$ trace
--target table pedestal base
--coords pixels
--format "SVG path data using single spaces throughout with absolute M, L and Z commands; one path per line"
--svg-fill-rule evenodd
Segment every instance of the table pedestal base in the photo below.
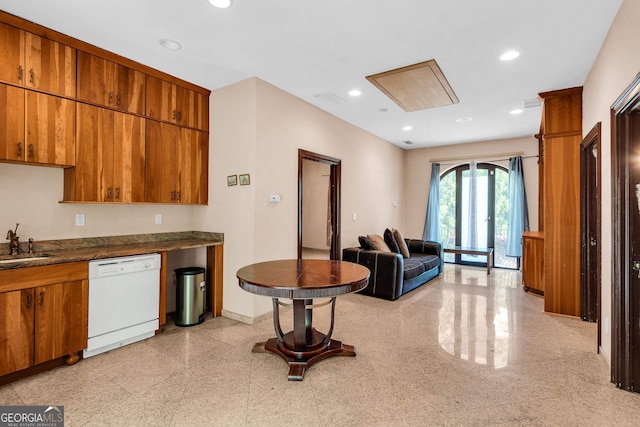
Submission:
M 254 353 L 263 353 L 270 352 L 278 355 L 288 363 L 289 367 L 288 380 L 293 381 L 302 381 L 306 369 L 315 363 L 328 357 L 335 356 L 352 357 L 356 356 L 356 351 L 354 346 L 348 345 L 334 339 L 330 339 L 328 343 L 320 348 L 310 351 L 304 351 L 298 352 L 288 349 L 285 343 L 280 343 L 277 338 L 273 338 L 264 342 L 256 343 L 251 351 Z M 318 331 L 313 331 L 317 334 L 322 335 Z

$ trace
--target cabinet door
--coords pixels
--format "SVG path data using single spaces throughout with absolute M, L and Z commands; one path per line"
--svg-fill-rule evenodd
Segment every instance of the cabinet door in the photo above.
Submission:
M 36 306 L 35 315 L 35 364 L 37 364 L 75 353 L 87 347 L 88 321 L 88 280 L 82 280 L 71 282 L 39 287 L 35 289 Z
M 76 97 L 76 49 L 70 47 L 57 42 L 46 39 L 31 33 L 26 32 L 26 74 L 24 80 L 25 86 L 69 97 Z
M 12 372 L 27 368 L 33 365 L 34 345 L 34 292 L 32 288 L 24 290 L 0 293 L 0 376 Z
M 114 92 L 116 74 L 116 68 L 114 63 L 78 50 L 77 57 L 77 95 L 78 99 L 101 105 L 115 107 Z
M 0 81 L 3 81 L 18 84 L 23 84 L 24 72 L 24 58 L 25 52 L 24 31 L 0 22 L 0 58 L 3 58 L 0 62 Z
M 113 200 L 115 196 L 113 186 L 113 112 L 99 107 L 78 103 L 77 108 L 76 141 L 77 139 L 76 164 L 73 180 L 75 188 L 74 194 L 68 195 L 75 201 L 95 201 L 100 202 Z
M 176 122 L 177 113 L 176 108 L 177 86 L 163 80 L 151 76 L 147 76 L 146 93 L 146 114 L 148 117 L 170 122 Z
M 73 166 L 75 162 L 75 101 L 32 91 L 26 91 L 26 161 L 45 164 L 65 166 Z
M 114 181 L 115 201 L 128 202 L 144 202 L 145 196 L 145 118 L 117 112 L 114 115 L 114 137 L 113 141 L 114 165 Z
M 144 114 L 146 77 L 144 73 L 137 71 L 121 65 L 117 65 L 117 75 L 116 79 L 117 83 L 115 106 L 119 110 L 131 113 Z
M 176 96 L 176 123 L 193 128 L 206 130 L 208 122 L 205 115 L 208 115 L 208 105 L 205 105 L 205 96 L 197 92 L 185 88 L 177 87 Z
M 206 203 L 207 186 L 203 182 L 203 178 L 207 176 L 208 150 L 205 146 L 206 136 L 203 132 L 185 128 L 181 128 L 181 136 L 178 147 L 178 175 L 180 179 L 178 186 L 178 202 L 188 204 L 201 204 Z
M 18 161 L 23 161 L 25 157 L 25 122 L 24 118 L 25 104 L 25 90 L 4 84 L 0 84 L 0 159 Z
M 176 203 L 178 196 L 176 188 L 176 183 L 180 178 L 176 176 L 177 172 L 176 164 L 177 146 L 180 135 L 180 128 L 174 125 L 148 120 L 146 122 L 146 144 L 145 148 L 146 164 L 145 193 L 145 201 L 153 203 Z

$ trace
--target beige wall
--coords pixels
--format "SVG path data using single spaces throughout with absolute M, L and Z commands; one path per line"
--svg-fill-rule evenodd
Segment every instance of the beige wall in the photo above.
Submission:
M 327 230 L 330 217 L 328 210 L 329 206 L 330 170 L 329 165 L 309 160 L 303 160 L 302 187 L 303 196 L 302 219 L 302 245 L 306 248 L 329 250 L 330 246 L 327 241 Z
M 44 240 L 131 234 L 185 231 L 193 229 L 193 206 L 152 205 L 61 204 L 63 193 L 63 169 L 0 163 L 0 233 L 14 227 L 17 221 L 21 224 L 17 232 L 23 242 L 32 237 L 37 241 Z M 75 213 L 85 213 L 86 226 L 82 227 L 75 227 Z M 163 225 L 155 225 L 155 214 L 163 214 Z
M 602 310 L 601 322 L 602 352 L 610 363 L 611 357 L 611 336 L 610 332 L 611 302 L 612 228 L 611 209 L 611 136 L 610 107 L 632 81 L 640 70 L 640 50 L 637 45 L 640 38 L 640 27 L 637 23 L 637 19 L 640 15 L 640 2 L 633 0 L 625 0 L 622 5 L 610 29 L 607 37 L 584 85 L 583 96 L 583 134 L 586 135 L 597 122 L 602 122 L 602 144 L 601 148 L 602 158 L 602 235 L 601 248 L 602 258 L 601 262 L 602 270 L 601 280 Z
M 538 141 L 534 136 L 525 138 L 487 141 L 412 150 L 405 152 L 404 181 L 404 204 L 403 208 L 405 229 L 403 233 L 406 237 L 417 238 L 422 238 L 430 183 L 431 165 L 431 159 L 442 159 L 463 158 L 463 160 L 441 162 L 441 174 L 447 170 L 460 164 L 469 162 L 473 160 L 494 163 L 508 168 L 508 160 L 491 161 L 510 157 L 504 153 L 522 153 L 525 184 L 529 210 L 530 226 L 531 230 L 538 230 L 538 167 L 537 163 L 538 147 Z
M 381 233 L 387 225 L 400 225 L 400 211 L 392 206 L 393 201 L 401 199 L 403 150 L 331 115 L 257 78 L 252 78 L 212 92 L 211 102 L 210 181 L 210 207 L 196 209 L 197 223 L 205 230 L 213 230 L 225 233 L 224 292 L 223 308 L 226 314 L 246 321 L 271 311 L 271 299 L 252 295 L 240 289 L 234 273 L 242 266 L 256 262 L 297 257 L 297 232 L 298 148 L 342 159 L 342 247 L 356 245 L 358 234 Z M 251 173 L 251 186 L 226 187 L 226 176 L 238 173 Z M 274 193 L 281 195 L 280 203 L 269 203 L 268 196 Z M 353 212 L 357 213 L 357 221 L 352 221 Z

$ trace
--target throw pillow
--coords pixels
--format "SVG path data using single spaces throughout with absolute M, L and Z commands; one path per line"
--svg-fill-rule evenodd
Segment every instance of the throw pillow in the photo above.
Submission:
M 384 232 L 383 236 L 385 242 L 388 246 L 391 251 L 395 253 L 400 253 L 400 250 L 395 238 L 392 232 L 388 227 Z
M 374 246 L 374 249 L 379 251 L 386 252 L 391 252 L 391 251 L 380 235 L 374 234 L 376 235 L 367 235 L 367 236 L 372 242 Z
M 375 250 L 374 247 L 373 243 L 368 237 L 364 236 L 360 236 L 359 235 L 358 240 L 362 249 L 367 250 Z
M 408 258 L 410 257 L 410 253 L 407 245 L 405 240 L 401 233 L 397 230 L 393 230 L 393 234 L 398 245 L 400 250 L 400 253 L 402 253 L 404 258 Z

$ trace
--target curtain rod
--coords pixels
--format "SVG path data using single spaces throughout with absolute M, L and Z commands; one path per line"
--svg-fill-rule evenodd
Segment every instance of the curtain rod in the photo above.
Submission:
M 525 153 L 521 151 L 520 152 L 508 153 L 501 153 L 487 154 L 475 156 L 455 157 L 445 157 L 438 159 L 428 159 L 432 163 L 450 162 L 462 160 L 490 159 L 497 160 L 493 158 L 498 157 L 508 157 L 504 160 L 510 160 L 507 158 L 517 156 L 521 156 Z M 527 156 L 530 157 L 539 157 L 537 156 Z M 501 160 L 503 159 L 496 159 Z

